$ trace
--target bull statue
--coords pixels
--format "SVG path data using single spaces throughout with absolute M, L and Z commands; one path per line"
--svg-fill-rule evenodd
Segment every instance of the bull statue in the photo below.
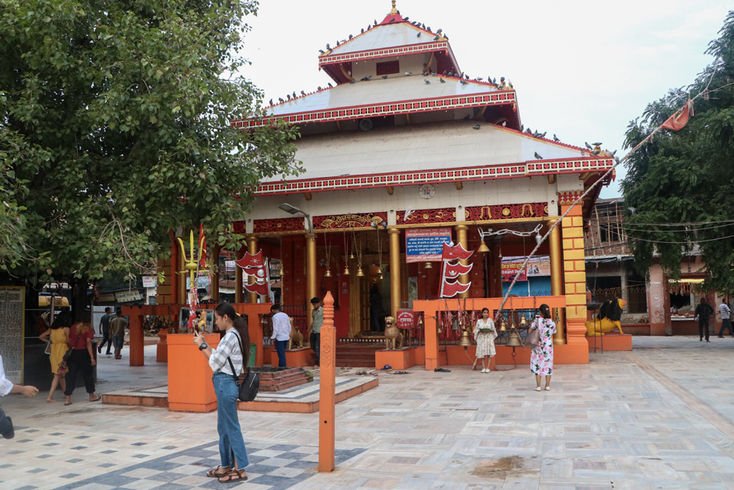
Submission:
M 384 331 L 386 347 L 384 348 L 387 350 L 394 350 L 399 348 L 402 343 L 402 335 L 399 330 L 395 323 L 395 319 L 391 316 L 387 316 L 385 319 L 385 331 Z
M 599 336 L 617 329 L 621 335 L 623 332 L 621 326 L 621 316 L 623 311 L 626 307 L 626 302 L 620 298 L 607 300 L 603 303 L 596 318 L 590 321 L 585 322 L 587 330 L 587 336 Z

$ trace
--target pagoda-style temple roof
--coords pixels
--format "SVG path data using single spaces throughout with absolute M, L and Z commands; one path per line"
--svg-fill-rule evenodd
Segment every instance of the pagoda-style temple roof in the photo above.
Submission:
M 297 179 L 263 181 L 256 194 L 267 195 L 340 190 L 476 180 L 490 180 L 570 173 L 603 172 L 614 164 L 612 157 L 594 155 L 584 149 L 548 140 L 496 125 L 483 123 L 476 129 L 476 121 L 452 121 L 418 126 L 407 126 L 356 134 L 346 133 L 310 137 L 299 142 L 296 158 L 303 162 L 306 172 Z M 432 145 L 430 141 L 441 141 L 441 145 Z
M 514 89 L 501 90 L 491 83 L 468 80 L 440 75 L 401 75 L 384 78 L 378 78 L 335 86 L 280 103 L 265 110 L 271 117 L 249 119 L 234 121 L 234 126 L 245 127 L 255 127 L 269 125 L 277 118 L 292 124 L 298 124 L 345 120 L 422 112 L 442 111 L 496 105 L 513 105 L 517 101 Z M 513 121 L 515 127 L 519 126 L 518 121 Z

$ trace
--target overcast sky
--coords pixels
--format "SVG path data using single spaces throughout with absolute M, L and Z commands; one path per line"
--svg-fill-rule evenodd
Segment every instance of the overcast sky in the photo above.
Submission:
M 403 15 L 446 33 L 461 70 L 473 77 L 508 77 L 516 89 L 521 120 L 526 127 L 556 135 L 564 142 L 579 146 L 596 141 L 620 156 L 626 153 L 622 148 L 624 133 L 629 121 L 639 116 L 647 104 L 665 95 L 669 89 L 688 85 L 713 59 L 704 53 L 710 40 L 717 37 L 728 10 L 734 7 L 732 0 L 703 0 L 693 3 L 681 0 L 621 0 L 606 2 L 559 0 L 551 2 L 516 0 L 501 2 L 458 0 L 397 0 L 397 7 Z M 391 9 L 390 0 L 261 0 L 258 16 L 247 19 L 253 30 L 246 35 L 243 55 L 253 63 L 242 73 L 264 91 L 264 100 L 303 90 L 308 92 L 331 81 L 318 67 L 318 50 L 354 34 L 374 20 L 381 21 Z M 617 182 L 602 191 L 602 197 L 620 196 L 618 184 L 623 171 L 618 171 Z

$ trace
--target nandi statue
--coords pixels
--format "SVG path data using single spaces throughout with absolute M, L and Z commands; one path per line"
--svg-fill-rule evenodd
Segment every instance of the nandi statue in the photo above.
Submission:
M 596 318 L 590 321 L 585 322 L 587 330 L 587 336 L 598 336 L 610 332 L 615 329 L 618 329 L 620 334 L 624 334 L 621 328 L 621 318 L 622 312 L 626 307 L 626 302 L 620 298 L 607 300 L 603 303 Z

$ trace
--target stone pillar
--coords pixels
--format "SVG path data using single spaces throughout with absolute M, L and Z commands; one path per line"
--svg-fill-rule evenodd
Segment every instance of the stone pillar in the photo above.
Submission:
M 258 249 L 258 245 L 257 236 L 251 235 L 247 237 L 248 252 L 253 255 L 257 253 Z M 257 303 L 258 295 L 257 293 L 248 293 L 248 303 Z M 253 278 L 247 283 L 254 282 L 254 278 Z
M 432 371 L 439 367 L 439 350 L 437 326 L 437 318 L 438 312 L 434 310 L 432 311 L 424 310 L 424 326 L 425 330 L 424 334 L 425 342 L 425 370 Z
M 666 277 L 660 264 L 656 263 L 649 268 L 648 296 L 647 300 L 650 328 L 650 335 L 663 335 L 668 334 L 666 331 L 666 302 L 667 304 L 667 316 L 669 319 L 669 298 L 667 302 L 665 297 L 670 298 L 667 290 Z M 672 334 L 672 328 L 671 328 L 668 333 Z
M 586 362 L 588 362 L 588 344 L 585 337 L 586 330 L 585 323 L 587 317 L 586 298 L 586 281 L 582 205 L 578 204 L 572 208 L 562 222 L 562 244 L 565 292 L 567 306 L 566 311 L 566 321 L 567 343 L 575 345 L 586 352 Z M 579 196 L 580 192 L 573 192 L 559 193 L 559 201 L 562 215 Z
M 551 295 L 556 296 L 563 295 L 563 279 L 562 275 L 563 265 L 563 257 L 561 251 L 561 241 L 560 237 L 561 227 L 560 225 L 552 229 L 549 239 L 551 271 Z M 554 337 L 554 344 L 565 344 L 565 316 L 561 310 L 559 313 L 559 320 L 557 323 L 557 332 Z M 549 223 L 551 226 L 557 221 L 554 220 Z
M 467 234 L 468 228 L 466 224 L 460 224 L 455 226 L 457 237 L 457 242 L 462 245 L 464 249 L 468 250 L 468 238 Z M 469 274 L 461 274 L 458 279 L 460 284 L 466 284 L 470 282 Z M 460 298 L 465 298 L 469 296 L 469 292 L 467 292 L 458 294 Z M 468 265 L 468 260 L 460 260 L 460 263 L 464 265 Z
M 309 333 L 312 323 L 312 316 L 311 314 L 313 307 L 310 302 L 311 298 L 315 297 L 317 293 L 317 265 L 316 246 L 315 235 L 311 234 L 306 236 L 306 252 L 307 272 L 306 291 L 307 313 L 306 318 Z
M 388 227 L 389 243 L 390 278 L 391 315 L 397 319 L 397 312 L 401 305 L 401 301 L 400 252 L 400 230 L 395 227 Z
M 334 298 L 329 290 L 324 299 L 324 322 L 321 329 L 320 342 L 320 380 L 319 403 L 319 453 L 318 472 L 332 472 L 335 467 L 335 351 L 336 333 L 334 325 Z

